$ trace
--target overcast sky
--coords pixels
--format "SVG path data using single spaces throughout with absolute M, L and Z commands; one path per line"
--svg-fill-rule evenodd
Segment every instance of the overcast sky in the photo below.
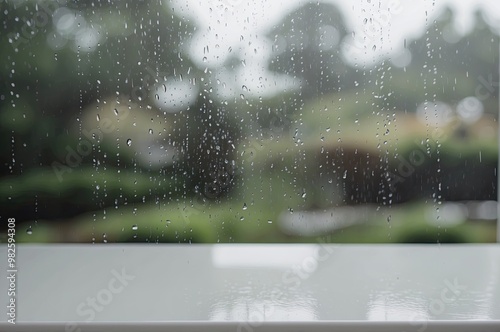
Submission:
M 236 85 L 253 87 L 253 93 L 260 94 L 271 93 L 273 84 L 263 84 L 258 80 L 269 75 L 264 67 L 271 53 L 271 42 L 265 38 L 265 33 L 274 26 L 288 13 L 309 1 L 297 0 L 173 0 L 173 7 L 178 15 L 189 17 L 199 27 L 189 48 L 189 52 L 194 60 L 199 66 L 211 69 L 227 80 L 237 80 Z M 455 28 L 462 33 L 466 33 L 472 26 L 474 12 L 480 8 L 485 9 L 489 23 L 500 28 L 500 0 L 438 0 L 434 1 L 394 0 L 373 0 L 353 1 L 331 0 L 327 1 L 336 4 L 343 13 L 349 30 L 354 31 L 358 39 L 344 44 L 343 53 L 349 62 L 368 66 L 376 64 L 382 58 L 399 58 L 404 50 L 404 39 L 412 40 L 418 38 L 446 6 L 452 7 L 456 15 Z M 225 69 L 219 70 L 225 60 L 233 54 L 245 59 L 245 71 L 236 75 L 225 73 Z M 381 38 L 374 33 L 367 40 L 369 45 L 359 44 L 367 34 L 367 27 L 364 23 L 365 18 L 372 18 L 376 23 L 371 28 L 377 30 Z

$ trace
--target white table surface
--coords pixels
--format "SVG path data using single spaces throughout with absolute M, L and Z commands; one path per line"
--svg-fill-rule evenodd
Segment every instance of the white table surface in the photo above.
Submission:
M 252 244 L 212 245 L 125 245 L 102 244 L 98 245 L 17 245 L 16 302 L 16 325 L 7 324 L 6 308 L 0 321 L 0 331 L 288 331 L 500 331 L 500 245 L 323 245 L 319 244 L 273 245 Z M 8 304 L 8 279 L 0 278 L 0 304 Z M 6 275 L 7 250 L 4 244 L 0 250 L 0 259 Z

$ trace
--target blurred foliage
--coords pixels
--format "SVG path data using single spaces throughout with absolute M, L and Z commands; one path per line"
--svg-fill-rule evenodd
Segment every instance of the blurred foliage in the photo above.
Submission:
M 300 91 L 302 96 L 307 99 L 325 93 L 354 87 L 354 80 L 360 76 L 355 74 L 356 70 L 348 66 L 342 59 L 340 45 L 347 32 L 343 16 L 335 5 L 319 2 L 317 3 L 308 3 L 287 15 L 278 26 L 267 35 L 274 41 L 273 48 L 273 56 L 269 65 L 271 70 L 294 77 L 300 81 Z
M 286 235 L 280 227 L 281 213 L 371 203 L 391 210 L 376 211 L 365 223 L 328 234 L 330 242 L 494 242 L 494 222 L 472 220 L 460 225 L 441 227 L 430 224 L 423 210 L 442 201 L 497 200 L 498 121 L 498 33 L 489 26 L 478 11 L 474 28 L 463 37 L 453 29 L 454 13 L 446 9 L 417 40 L 406 40 L 404 54 L 412 60 L 401 67 L 386 58 L 372 68 L 359 69 L 343 61 L 342 46 L 349 33 L 342 14 L 332 3 L 308 3 L 288 14 L 266 36 L 273 48 L 267 67 L 273 74 L 286 75 L 299 86 L 267 98 L 238 95 L 227 99 L 218 96 L 212 71 L 195 63 L 187 51 L 198 26 L 187 18 L 178 16 L 169 6 L 156 1 L 121 2 L 69 1 L 2 2 L 2 20 L 4 33 L 0 35 L 0 56 L 5 60 L 0 68 L 0 158 L 2 166 L 0 189 L 2 231 L 7 217 L 15 217 L 28 231 L 18 236 L 24 242 L 313 242 L 317 238 Z M 471 124 L 455 114 L 440 128 L 424 123 L 417 109 L 426 101 L 432 111 L 435 101 L 446 102 L 454 112 L 465 97 L 476 96 L 485 107 L 482 118 Z M 175 106 L 166 102 L 183 83 L 190 89 Z M 234 73 L 244 65 L 236 55 L 224 63 Z M 410 162 L 417 152 L 422 160 L 413 166 Z
M 476 96 L 483 102 L 486 113 L 498 116 L 498 88 L 495 88 L 495 82 L 499 82 L 499 74 L 498 70 L 499 56 L 498 46 L 499 42 L 498 31 L 493 30 L 485 21 L 481 12 L 474 13 L 475 27 L 464 36 L 460 36 L 454 27 L 454 16 L 451 9 L 447 9 L 428 27 L 424 35 L 419 39 L 406 42 L 406 48 L 411 56 L 411 64 L 398 68 L 386 61 L 375 75 L 386 73 L 387 77 L 380 89 L 380 95 L 385 97 L 379 100 L 378 105 L 387 109 L 402 110 L 408 112 L 414 112 L 419 104 L 427 100 L 439 100 L 455 105 L 462 99 L 468 96 Z

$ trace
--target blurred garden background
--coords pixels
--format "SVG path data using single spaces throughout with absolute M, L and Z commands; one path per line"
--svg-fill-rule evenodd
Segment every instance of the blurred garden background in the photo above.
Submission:
M 175 243 L 262 242 L 356 242 L 360 243 L 407 242 L 492 242 L 496 241 L 497 208 L 499 52 L 500 10 L 495 1 L 465 1 L 459 5 L 439 0 L 420 6 L 409 1 L 299 2 L 280 3 L 271 1 L 213 0 L 203 4 L 192 1 L 59 1 L 9 0 L 0 2 L 2 30 L 0 37 L 0 128 L 1 148 L 0 201 L 1 242 L 6 241 L 7 218 L 16 218 L 18 242 L 171 242 Z

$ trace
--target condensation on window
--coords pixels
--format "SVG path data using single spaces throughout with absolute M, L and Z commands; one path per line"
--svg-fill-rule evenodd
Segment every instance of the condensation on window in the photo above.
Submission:
M 1 220 L 16 219 L 18 241 L 105 243 L 123 242 L 178 243 L 304 242 L 401 243 L 495 242 L 497 220 L 498 117 L 500 5 L 486 0 L 416 2 L 392 0 L 326 1 L 218 0 L 200 1 L 62 1 L 7 0 L 1 3 L 0 125 L 2 170 L 0 192 L 2 205 Z M 4 221 L 2 241 L 8 237 Z

